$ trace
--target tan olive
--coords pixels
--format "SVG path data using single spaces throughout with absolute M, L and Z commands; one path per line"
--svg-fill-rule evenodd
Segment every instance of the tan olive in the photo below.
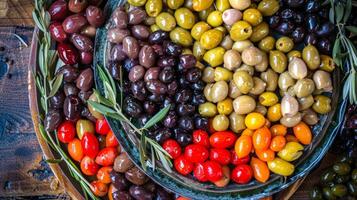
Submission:
M 255 112 L 257 112 L 265 116 L 267 114 L 268 110 L 266 107 L 258 103 L 254 111 Z
M 217 115 L 213 118 L 212 122 L 212 126 L 214 130 L 219 131 L 224 131 L 228 129 L 229 127 L 229 120 L 227 116 L 225 115 L 219 114 L 221 115 Z
M 215 75 L 215 71 L 214 68 L 210 67 L 205 67 L 203 71 L 202 80 L 207 83 L 213 83 L 214 81 L 215 76 L 213 75 Z
M 222 39 L 222 43 L 221 41 L 220 46 L 222 46 L 224 49 L 228 50 L 232 49 L 233 44 L 233 40 L 231 39 L 229 35 L 227 35 Z
M 302 120 L 307 124 L 311 126 L 312 126 L 318 123 L 319 119 L 319 118 L 316 112 L 315 113 L 312 109 L 308 109 L 302 112 L 303 116 Z
M 204 104 L 200 104 L 198 108 L 199 114 L 204 117 L 212 117 L 216 115 L 217 114 L 217 110 L 216 105 L 210 102 L 205 102 Z
M 170 34 L 170 39 L 174 42 L 186 47 L 191 46 L 193 42 L 193 39 L 190 33 L 186 30 L 180 27 L 177 27 L 171 31 Z
M 302 59 L 295 57 L 294 56 L 290 62 L 289 61 L 288 69 L 290 76 L 295 79 L 302 79 L 306 77 L 308 72 L 308 70 L 305 63 Z
M 249 65 L 243 64 L 237 69 L 235 70 L 238 71 L 246 71 L 249 75 L 253 76 L 254 74 L 254 67 L 253 67 Z
M 229 9 L 224 11 L 222 16 L 223 20 L 226 25 L 231 26 L 236 22 L 242 19 L 242 15 L 241 11 L 234 9 Z
M 244 95 L 237 97 L 233 102 L 233 106 L 235 113 L 240 114 L 247 114 L 253 111 L 256 107 L 256 102 L 251 96 L 245 95 Z
M 326 114 L 331 111 L 331 99 L 329 97 L 322 95 L 316 95 L 314 99 L 315 101 L 312 107 L 314 111 L 320 114 Z
M 307 65 L 310 70 L 316 70 L 320 65 L 320 56 L 318 50 L 312 45 L 308 45 L 303 49 L 302 54 L 303 59 Z
M 314 101 L 314 99 L 312 95 L 309 95 L 309 96 L 301 98 L 299 98 L 297 99 L 299 103 L 299 111 L 305 110 L 309 108 L 313 105 Z
M 282 73 L 286 70 L 287 64 L 287 59 L 286 55 L 283 52 L 276 50 L 272 51 L 270 51 L 269 58 L 269 63 L 271 67 L 274 71 L 278 73 Z
M 275 38 L 271 36 L 268 36 L 266 37 L 261 40 L 260 41 L 258 45 L 259 48 L 263 51 L 268 52 L 272 50 L 273 49 L 274 49 L 275 42 Z
M 232 80 L 233 74 L 232 72 L 225 68 L 221 67 L 216 67 L 215 70 L 215 77 L 214 79 L 216 82 L 221 81 L 228 81 Z
M 294 43 L 292 39 L 286 36 L 282 36 L 284 37 L 280 37 L 276 42 L 276 49 L 285 53 L 286 53 L 292 50 L 294 46 Z
M 315 89 L 315 92 L 314 90 L 313 95 L 319 95 L 324 93 L 324 90 L 322 89 Z
M 263 72 L 267 70 L 266 69 L 268 68 L 269 61 L 268 60 L 267 54 L 264 52 L 262 52 L 262 60 L 259 64 L 255 65 L 255 70 L 259 72 Z
M 264 38 L 269 34 L 269 25 L 265 22 L 263 22 L 257 25 L 258 26 L 253 27 L 253 32 L 251 36 L 250 35 L 250 40 L 253 42 L 258 42 L 262 40 Z
M 214 83 L 211 89 L 210 94 L 210 95 L 212 102 L 216 103 L 225 99 L 228 95 L 228 90 L 229 90 L 227 82 L 223 81 L 219 81 L 215 83 Z
M 289 87 L 293 86 L 295 83 L 295 81 L 291 76 L 289 72 L 285 72 L 281 74 L 280 75 L 278 81 L 279 88 L 284 91 L 287 91 Z
M 200 70 L 204 70 L 204 69 L 206 66 L 202 63 L 199 61 L 197 61 L 195 67 L 199 68 Z
M 297 100 L 293 97 L 289 95 L 286 95 L 282 98 L 281 103 L 281 112 L 283 117 L 290 117 L 295 116 L 299 109 L 299 105 Z
M 308 96 L 312 94 L 315 89 L 315 85 L 313 81 L 311 79 L 305 78 L 307 79 L 302 79 L 298 80 L 294 86 L 293 85 L 294 91 L 294 92 L 297 98 L 307 97 Z
M 240 53 L 237 51 L 232 49 L 225 52 L 224 57 L 224 67 L 228 69 L 229 70 L 234 71 L 238 68 L 240 67 L 242 61 Z
M 237 86 L 235 84 L 233 80 L 229 82 L 229 97 L 233 99 L 237 98 L 237 97 L 242 95 L 242 94 L 239 90 Z
M 275 91 L 278 85 L 278 78 L 279 78 L 277 73 L 271 69 L 269 69 L 266 71 L 261 73 L 260 78 L 267 84 L 266 86 L 266 90 L 269 91 Z
M 238 133 L 239 133 L 245 129 L 246 129 L 245 122 L 244 123 L 245 117 L 246 116 L 238 114 L 234 112 L 232 112 L 229 116 L 230 124 L 230 128 L 233 132 Z
M 238 88 L 241 93 L 246 94 L 253 88 L 254 84 L 254 82 L 252 76 L 248 74 L 248 72 L 241 70 L 243 71 L 236 71 L 233 76 L 234 83 L 236 84 Z
M 221 47 L 217 47 L 208 51 L 204 54 L 203 60 L 207 62 L 210 66 L 215 67 L 220 65 L 223 64 L 225 49 Z
M 326 92 L 331 92 L 333 88 L 332 83 L 331 77 L 329 73 L 325 71 L 321 70 L 317 70 L 313 75 L 313 79 L 317 89 L 321 89 Z
M 254 86 L 250 91 L 249 93 L 254 95 L 258 95 L 262 94 L 265 90 L 266 86 L 266 83 L 261 79 L 257 77 L 253 77 Z
M 280 119 L 280 123 L 285 126 L 289 128 L 296 126 L 301 120 L 302 119 L 302 115 L 301 113 L 297 113 L 297 114 L 291 117 L 283 117 Z
M 280 89 L 279 92 L 280 96 L 291 95 L 289 96 L 295 97 L 296 96 L 295 93 L 294 87 L 292 87 L 294 86 L 290 87 L 285 91 Z
M 179 8 L 184 4 L 184 0 L 166 0 L 166 4 L 170 9 L 174 9 L 174 10 Z
M 251 0 L 229 0 L 230 5 L 234 8 L 240 10 L 244 10 L 248 8 L 251 4 Z
M 206 51 L 202 46 L 199 41 L 195 41 L 193 47 L 193 54 L 196 58 L 198 60 L 202 60 L 203 57 L 206 52 Z
M 335 64 L 333 60 L 330 56 L 324 55 L 320 55 L 320 58 L 321 62 L 319 67 L 320 69 L 328 72 L 332 72 L 335 68 Z
M 207 100 L 208 101 L 213 102 L 213 98 L 212 100 L 211 95 L 212 88 L 214 84 L 212 83 L 208 84 L 205 86 L 205 87 L 203 92 L 205 97 Z
M 199 41 L 203 33 L 211 29 L 210 25 L 205 22 L 202 21 L 197 23 L 192 27 L 191 32 L 191 34 L 194 39 L 198 41 Z
M 238 41 L 234 42 L 232 49 L 233 49 L 241 53 L 242 53 L 244 49 L 246 49 L 251 46 L 253 46 L 253 43 L 249 40 L 241 40 L 243 41 Z
M 242 55 L 242 60 L 245 64 L 253 66 L 258 64 L 262 62 L 263 60 L 263 52 L 261 51 L 257 48 L 253 46 L 251 46 L 243 50 Z
M 287 54 L 287 55 L 289 62 L 295 57 L 300 58 L 302 57 L 301 52 L 297 50 L 293 50 L 291 51 Z

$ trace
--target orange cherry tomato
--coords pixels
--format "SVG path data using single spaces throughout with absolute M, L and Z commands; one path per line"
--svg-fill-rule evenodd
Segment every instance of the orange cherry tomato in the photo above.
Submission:
M 81 161 L 80 166 L 81 170 L 85 175 L 92 176 L 96 174 L 99 168 L 99 165 L 94 161 L 95 160 L 89 157 L 90 156 L 85 156 Z
M 253 145 L 256 150 L 263 150 L 268 149 L 271 141 L 271 134 L 270 130 L 266 127 L 264 127 L 257 129 L 253 134 L 252 138 L 253 142 Z
M 287 127 L 284 127 L 286 126 L 279 124 L 275 124 L 277 125 L 273 125 L 270 129 L 271 132 L 273 136 L 282 135 L 280 136 L 285 136 L 287 132 Z
M 274 160 L 275 156 L 275 152 L 274 151 L 270 149 L 260 150 L 256 149 L 255 152 L 255 153 L 258 157 L 261 160 L 265 162 L 271 161 Z
M 114 184 L 110 184 L 108 191 L 108 199 L 110 200 L 114 200 L 113 197 L 113 193 L 117 191 L 119 191 L 112 185 Z
M 107 184 L 110 183 L 111 183 L 110 174 L 110 172 L 114 169 L 111 167 L 103 167 L 99 169 L 97 173 L 97 179 L 102 182 Z
M 67 149 L 69 154 L 73 160 L 80 162 L 82 159 L 84 155 L 82 147 L 81 142 L 77 137 L 70 142 L 68 144 Z
M 258 159 L 259 158 L 252 157 L 250 164 L 253 170 L 254 178 L 259 182 L 264 183 L 269 179 L 270 173 L 269 169 L 266 163 Z
M 99 151 L 98 155 L 96 156 L 95 161 L 96 163 L 102 166 L 109 166 L 113 165 L 115 159 L 118 154 L 117 149 L 113 147 L 107 147 Z
M 117 147 L 119 144 L 117 139 L 112 131 L 109 131 L 109 132 L 106 137 L 106 147 Z
M 176 198 L 176 200 L 191 200 L 191 199 L 180 196 L 181 197 Z
M 301 122 L 294 127 L 293 126 L 293 131 L 295 136 L 301 144 L 307 145 L 311 143 L 312 139 L 312 134 L 310 129 L 308 125 L 307 125 L 303 122 Z
M 291 134 L 285 136 L 286 140 L 286 142 L 299 142 L 297 138 L 293 135 L 289 135 Z
M 272 200 L 273 199 L 272 196 L 267 196 L 269 197 L 265 197 L 258 200 Z
M 244 132 L 241 133 L 241 135 L 245 135 L 252 136 L 254 132 L 254 131 L 250 129 L 246 129 L 242 131 Z
M 99 181 L 95 181 L 91 182 L 92 187 L 92 191 L 96 196 L 101 197 L 105 196 L 108 192 L 108 185 Z
M 276 152 L 280 151 L 281 150 L 285 147 L 286 141 L 285 137 L 280 135 L 273 137 L 270 145 L 270 149 Z
M 241 135 L 238 139 L 235 144 L 235 151 L 238 157 L 238 158 L 242 158 L 248 156 L 250 153 L 252 149 L 252 137 L 247 135 Z

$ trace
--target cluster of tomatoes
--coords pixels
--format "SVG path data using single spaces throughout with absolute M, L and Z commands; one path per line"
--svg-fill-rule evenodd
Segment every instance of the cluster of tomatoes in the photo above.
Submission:
M 65 121 L 57 128 L 57 136 L 60 142 L 67 144 L 68 153 L 73 160 L 79 162 L 82 173 L 88 176 L 96 176 L 96 180 L 91 181 L 93 193 L 97 196 L 103 196 L 107 194 L 108 190 L 108 186 L 111 182 L 110 173 L 115 159 L 120 151 L 120 147 L 106 120 L 104 119 L 98 119 L 95 124 L 89 120 L 81 119 L 74 123 L 70 121 Z
M 261 113 L 254 112 L 247 115 L 245 119 L 245 124 L 247 128 L 239 135 L 231 131 L 221 131 L 215 132 L 211 126 L 209 132 L 202 130 L 195 130 L 193 133 L 193 143 L 182 149 L 178 143 L 171 138 L 163 143 L 163 147 L 171 156 L 174 160 L 174 166 L 177 172 L 183 175 L 187 175 L 191 173 L 199 181 L 204 182 L 209 181 L 213 183 L 218 187 L 225 187 L 231 180 L 236 183 L 243 184 L 250 182 L 253 178 L 259 182 L 264 183 L 270 178 L 270 172 L 285 176 L 291 175 L 294 171 L 294 165 L 290 163 L 300 157 L 304 148 L 303 145 L 311 144 L 312 134 L 309 126 L 302 122 L 290 129 L 280 123 L 272 125 Z

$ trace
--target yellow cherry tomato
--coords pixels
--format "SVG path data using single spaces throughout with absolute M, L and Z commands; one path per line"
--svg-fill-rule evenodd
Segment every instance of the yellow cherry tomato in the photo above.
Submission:
M 293 173 L 295 169 L 294 165 L 290 163 L 279 158 L 275 158 L 274 160 L 266 162 L 268 163 L 268 168 L 273 172 L 276 174 L 284 176 L 289 176 Z
M 257 158 L 253 157 L 252 158 L 250 164 L 252 168 L 254 176 L 254 178 L 258 181 L 262 183 L 264 183 L 268 180 L 270 176 L 270 172 L 268 167 L 266 163 Z
M 281 103 L 280 105 L 279 103 L 269 107 L 267 113 L 267 117 L 271 122 L 275 122 L 279 121 L 282 117 L 281 110 Z
M 245 119 L 245 123 L 247 128 L 254 130 L 261 128 L 266 122 L 266 121 L 263 115 L 259 113 L 255 112 L 248 114 Z
M 273 136 L 285 136 L 287 132 L 287 127 L 284 127 L 286 126 L 279 124 L 275 124 L 277 125 L 273 125 L 270 129 L 271 132 Z

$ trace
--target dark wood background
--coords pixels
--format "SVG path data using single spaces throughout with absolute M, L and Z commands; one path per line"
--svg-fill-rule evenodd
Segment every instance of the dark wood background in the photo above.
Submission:
M 31 14 L 33 6 L 33 0 L 0 0 L 0 199 L 69 199 L 62 187 L 53 175 L 49 167 L 43 160 L 43 155 L 34 132 L 33 125 L 31 119 L 28 102 L 28 87 L 27 83 L 28 73 L 27 67 L 29 59 L 31 40 L 33 32 L 33 22 L 31 18 Z M 322 166 L 306 179 L 300 188 L 291 199 L 300 200 L 304 200 L 308 199 L 308 191 L 318 180 L 318 176 L 323 166 L 328 165 L 332 159 L 330 154 L 329 159 L 325 159 Z M 15 34 L 21 37 L 26 43 L 26 45 L 22 44 L 15 36 Z

